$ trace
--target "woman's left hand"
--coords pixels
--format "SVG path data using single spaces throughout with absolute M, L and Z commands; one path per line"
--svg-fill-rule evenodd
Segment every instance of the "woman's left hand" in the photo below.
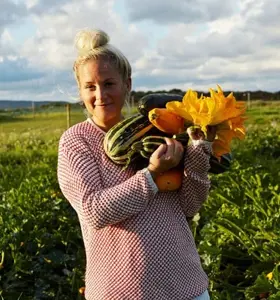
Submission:
M 189 136 L 192 140 L 206 140 L 210 142 L 213 142 L 216 136 L 217 126 L 209 126 L 208 124 L 207 129 L 207 134 L 206 138 L 204 133 L 199 126 L 192 126 L 187 129 L 187 132 Z

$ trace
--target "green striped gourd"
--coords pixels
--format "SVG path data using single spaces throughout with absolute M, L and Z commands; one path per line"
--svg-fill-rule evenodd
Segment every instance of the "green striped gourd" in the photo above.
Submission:
M 134 143 L 131 147 L 131 149 L 138 152 L 143 157 L 147 159 L 149 159 L 153 152 L 162 144 L 166 144 L 165 136 L 161 135 L 148 135 L 144 137 L 139 141 Z M 188 141 L 189 138 L 187 134 L 177 134 L 179 135 L 174 135 L 173 138 L 181 142 L 185 146 L 187 145 Z
M 151 130 L 154 126 L 152 125 L 147 117 L 140 114 L 138 114 L 125 119 L 118 123 L 109 130 L 106 134 L 104 140 L 104 148 L 105 152 L 109 158 L 117 164 L 123 165 L 127 166 L 133 159 L 137 154 L 135 150 L 131 149 L 132 144 L 140 139 Z

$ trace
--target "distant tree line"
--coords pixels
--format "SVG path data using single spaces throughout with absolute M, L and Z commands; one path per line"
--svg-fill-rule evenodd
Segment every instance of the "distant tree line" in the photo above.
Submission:
M 235 95 L 236 100 L 241 101 L 247 100 L 248 94 L 249 92 L 250 96 L 250 100 L 252 101 L 257 100 L 269 101 L 273 101 L 280 100 L 280 91 L 272 93 L 273 92 L 269 92 L 258 90 L 260 91 L 233 91 L 234 97 Z M 132 91 L 130 95 L 134 97 L 134 103 L 136 103 L 143 97 L 148 94 L 155 93 L 166 93 L 183 95 L 187 92 L 179 89 L 174 89 L 167 91 L 163 90 L 155 91 L 149 91 L 145 92 L 141 91 Z M 206 96 L 210 96 L 210 92 L 204 92 L 198 91 L 196 92 L 200 95 L 202 94 Z M 224 95 L 228 95 L 232 91 L 224 91 Z

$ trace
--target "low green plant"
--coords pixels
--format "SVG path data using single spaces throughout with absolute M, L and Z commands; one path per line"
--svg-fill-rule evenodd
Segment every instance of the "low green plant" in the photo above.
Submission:
M 49 299 L 70 300 L 83 298 L 79 290 L 84 284 L 85 256 L 81 233 L 76 213 L 61 193 L 57 181 L 57 151 L 59 138 L 67 126 L 65 111 L 48 113 L 41 112 L 34 117 L 30 114 L 18 114 L 0 119 L 1 124 L 0 135 L 1 140 L 0 149 L 0 300 L 10 300 Z M 218 175 L 211 175 L 212 186 L 209 197 L 200 212 L 191 223 L 195 238 L 204 268 L 209 276 L 211 299 L 215 300 L 262 299 L 280 299 L 279 276 L 280 248 L 280 227 L 279 223 L 280 205 L 279 191 L 280 153 L 279 115 L 272 105 L 260 105 L 251 107 L 248 113 L 247 127 L 248 133 L 244 141 L 234 143 L 232 151 L 234 159 L 231 171 Z M 81 111 L 72 111 L 71 124 L 84 120 L 85 117 Z

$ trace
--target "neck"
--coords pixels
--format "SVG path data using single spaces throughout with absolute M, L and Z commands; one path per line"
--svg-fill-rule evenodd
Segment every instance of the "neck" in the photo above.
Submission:
M 121 116 L 116 117 L 105 122 L 103 122 L 95 117 L 96 116 L 92 116 L 92 119 L 95 124 L 101 129 L 105 132 L 106 132 L 119 122 L 124 119 L 123 115 L 119 115 Z

